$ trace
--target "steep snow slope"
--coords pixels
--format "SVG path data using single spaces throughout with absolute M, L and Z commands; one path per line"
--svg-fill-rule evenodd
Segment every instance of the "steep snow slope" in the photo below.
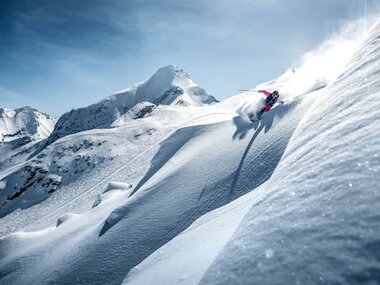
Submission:
M 98 103 L 91 105 L 87 107 L 73 110 L 63 115 L 58 122 L 47 142 L 49 144 L 64 136 L 83 131 L 92 129 L 109 128 L 113 123 L 137 104 L 143 102 L 149 102 L 158 105 L 162 104 L 167 105 L 171 104 L 189 106 L 201 106 L 211 104 L 218 101 L 205 90 L 193 82 L 185 71 L 174 66 L 167 66 L 158 70 L 153 76 L 146 80 L 129 88 L 119 92 Z
M 378 23 L 354 56 L 342 75 L 322 93 L 298 126 L 281 161 L 270 179 L 258 188 L 231 203 L 204 216 L 182 233 L 157 251 L 131 271 L 125 280 L 125 284 L 148 284 L 154 281 L 163 284 L 374 284 L 378 284 L 380 277 L 379 249 L 380 217 L 378 210 L 380 206 L 379 178 L 380 164 L 380 129 L 377 123 L 380 118 L 380 40 L 380 23 Z M 370 108 L 365 102 L 372 102 Z
M 174 130 L 191 118 L 202 116 L 205 108 L 192 107 L 162 106 L 157 107 L 148 117 L 141 120 L 132 120 L 116 128 L 86 131 L 66 137 L 55 142 L 47 147 L 36 156 L 11 168 L 5 168 L 0 173 L 0 198 L 3 204 L 0 208 L 0 215 L 4 217 L 0 221 L 0 234 L 2 235 L 25 228 L 39 228 L 41 218 L 44 224 L 49 224 L 65 211 L 74 211 L 78 213 L 87 209 L 92 203 L 96 196 L 104 190 L 110 179 L 115 179 L 136 184 L 148 169 L 150 161 L 159 148 L 159 141 L 170 134 Z M 24 210 L 11 212 L 20 207 Z M 41 202 L 48 198 L 47 202 Z
M 295 100 L 287 105 L 279 106 L 265 116 L 261 124 L 248 124 L 232 113 L 237 104 L 246 97 L 252 98 L 253 94 L 243 94 L 218 105 L 207 107 L 204 115 L 200 115 L 166 138 L 151 163 L 150 169 L 133 190 L 132 195 L 125 201 L 115 201 L 114 211 L 109 215 L 88 220 L 93 211 L 100 211 L 101 204 L 74 220 L 77 225 L 74 229 L 70 223 L 37 235 L 33 234 L 15 234 L 3 239 L 0 248 L 5 258 L 0 261 L 6 275 L 2 280 L 21 284 L 34 279 L 36 283 L 54 279 L 56 283 L 81 282 L 95 284 L 120 283 L 131 268 L 181 232 L 200 216 L 237 198 L 266 181 L 271 175 L 286 148 L 287 143 L 302 116 L 316 96 L 311 95 L 304 99 Z M 55 255 L 54 270 L 50 268 L 51 263 L 42 262 L 51 255 Z M 13 262 L 17 262 L 21 271 L 11 269 Z M 29 254 L 34 256 L 34 264 L 27 261 Z M 76 251 L 63 249 L 67 246 L 80 249 Z M 47 240 L 54 241 L 48 245 Z M 28 244 L 27 248 L 21 244 Z M 60 272 L 58 277 L 56 269 Z
M 22 108 L 14 109 L 10 109 L 0 108 L 0 142 L 8 142 L 16 140 L 21 140 L 27 138 L 28 141 L 33 140 L 38 140 L 47 138 L 49 136 L 53 129 L 56 119 L 37 110 L 27 106 Z

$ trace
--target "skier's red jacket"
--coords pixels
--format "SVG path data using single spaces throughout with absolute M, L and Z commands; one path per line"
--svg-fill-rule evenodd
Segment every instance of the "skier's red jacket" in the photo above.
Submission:
M 271 93 L 265 90 L 261 90 L 258 92 L 262 93 L 267 96 L 267 97 L 271 95 Z M 264 112 L 268 112 L 271 108 L 273 106 L 269 105 L 266 105 L 264 108 Z
M 260 90 L 259 92 L 264 94 L 268 97 L 271 93 L 265 90 Z

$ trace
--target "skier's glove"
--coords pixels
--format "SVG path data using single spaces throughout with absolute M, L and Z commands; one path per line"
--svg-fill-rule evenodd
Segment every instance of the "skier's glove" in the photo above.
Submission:
M 258 90 L 258 93 L 262 93 L 262 90 Z

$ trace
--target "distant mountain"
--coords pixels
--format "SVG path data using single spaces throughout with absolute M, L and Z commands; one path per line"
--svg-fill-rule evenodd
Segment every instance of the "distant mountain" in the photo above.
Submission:
M 33 108 L 27 106 L 22 108 L 12 109 L 0 108 L 0 142 L 7 142 L 19 140 L 24 140 L 28 141 L 35 140 L 39 140 L 47 138 L 51 133 L 56 122 L 56 119 Z
M 48 145 L 62 137 L 72 134 L 91 129 L 108 128 L 119 118 L 126 113 L 137 104 L 144 102 L 149 102 L 155 105 L 203 106 L 212 104 L 218 102 L 215 98 L 204 89 L 200 87 L 192 81 L 186 71 L 175 66 L 169 65 L 158 70 L 153 76 L 146 80 L 114 94 L 103 100 L 97 103 L 84 108 L 76 109 L 64 114 L 58 121 L 52 134 L 48 139 Z
M 114 171 L 110 166 L 115 164 L 117 159 L 121 159 L 123 163 L 132 159 L 144 144 L 146 148 L 158 146 L 161 132 L 166 133 L 171 131 L 186 118 L 193 116 L 204 109 L 198 106 L 207 106 L 218 101 L 214 97 L 194 83 L 189 77 L 185 71 L 173 66 L 168 66 L 160 69 L 149 79 L 117 93 L 96 104 L 64 114 L 57 123 L 51 136 L 45 141 L 32 145 L 26 144 L 31 141 L 31 137 L 22 137 L 19 142 L 6 143 L 0 146 L 0 218 L 19 208 L 27 208 L 47 198 L 59 188 L 69 187 L 82 179 L 90 181 L 95 180 L 93 168 L 99 169 L 103 167 L 111 169 L 106 176 Z M 160 122 L 161 127 L 157 128 L 148 116 L 154 116 L 153 122 Z M 21 136 L 34 131 L 25 132 L 24 128 L 16 134 Z M 48 132 L 42 133 L 39 137 L 46 138 L 51 131 L 52 126 Z M 15 111 L 7 110 L 8 115 L 14 115 Z M 63 140 L 58 139 L 69 135 L 73 135 Z M 40 128 L 45 125 L 39 121 Z M 152 157 L 146 158 L 147 164 Z M 143 122 L 136 119 L 148 119 Z M 109 132 L 103 129 L 112 128 Z M 18 124 L 23 126 L 27 124 Z

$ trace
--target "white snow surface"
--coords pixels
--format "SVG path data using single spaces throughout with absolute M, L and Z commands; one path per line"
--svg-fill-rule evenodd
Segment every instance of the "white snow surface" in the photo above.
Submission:
M 27 137 L 33 140 L 39 140 L 47 138 L 51 133 L 56 122 L 55 118 L 41 112 L 28 106 L 20 108 L 14 109 L 0 108 L 0 143 L 4 138 L 4 142 L 8 142 L 25 137 Z
M 136 97 L 141 86 L 162 95 L 161 83 L 166 86 L 177 80 L 159 73 L 155 79 L 137 85 L 90 107 L 64 115 L 61 128 L 37 156 L 13 166 L 12 170 L 0 169 L 0 191 L 26 175 L 36 173 L 31 180 L 26 178 L 25 191 L 6 205 L 0 223 L 3 236 L 0 240 L 0 282 L 6 284 L 284 284 L 377 284 L 380 277 L 380 230 L 378 209 L 380 205 L 379 184 L 380 129 L 377 125 L 380 118 L 380 22 L 361 44 L 339 77 L 319 83 L 318 76 L 306 83 L 302 79 L 302 71 L 289 71 L 276 80 L 261 85 L 256 88 L 285 90 L 286 104 L 276 106 L 258 122 L 250 123 L 234 112 L 242 103 L 257 107 L 263 98 L 255 92 L 245 92 L 217 104 L 188 95 L 193 83 L 182 85 L 183 94 L 174 86 L 165 98 L 143 92 L 136 102 L 122 112 L 117 108 L 123 106 L 123 94 L 132 94 Z M 186 78 L 185 73 L 169 66 L 163 74 L 168 74 Z M 74 118 L 81 119 L 87 129 L 65 124 Z M 97 114 L 117 114 L 102 125 Z M 148 113 L 134 117 L 150 103 L 155 105 Z M 60 184 L 49 197 L 44 194 L 55 183 Z M 124 116 L 133 106 L 139 103 L 135 110 Z M 287 85 L 294 92 L 286 92 Z M 104 105 L 99 112 L 91 112 Z M 95 123 L 86 125 L 86 119 Z
M 57 119 L 32 108 L 28 106 L 16 109 L 12 109 L 0 108 L 0 173 L 9 173 L 19 164 L 25 162 L 28 158 L 51 133 L 55 124 Z M 0 197 L 4 185 L 4 181 L 0 181 Z
M 95 129 L 108 128 L 114 125 L 115 122 L 137 104 L 144 102 L 149 102 L 158 105 L 198 106 L 203 106 L 216 103 L 216 99 L 204 89 L 200 87 L 192 81 L 186 71 L 175 66 L 169 65 L 158 70 L 153 76 L 146 80 L 114 94 L 103 100 L 97 103 L 84 108 L 74 109 L 69 112 L 64 114 L 59 120 L 52 134 L 48 140 L 48 145 L 61 137 L 86 130 Z
M 192 121 L 192 118 L 202 117 L 205 110 L 198 107 L 187 107 L 169 106 L 159 105 L 148 117 L 141 120 L 133 120 L 116 128 L 96 130 L 91 130 L 67 136 L 53 143 L 34 156 L 31 154 L 36 150 L 35 146 L 22 150 L 22 154 L 17 153 L 11 162 L 0 164 L 0 217 L 0 234 L 3 235 L 21 229 L 38 227 L 34 220 L 42 220 L 48 224 L 52 222 L 65 211 L 81 212 L 90 207 L 98 194 L 104 191 L 111 179 L 115 179 L 120 182 L 137 183 L 148 169 L 151 158 L 159 148 L 159 142 L 172 133 L 175 129 Z M 49 201 L 43 202 L 48 197 Z
M 150 160 L 152 152 L 158 147 L 159 138 L 166 135 L 192 116 L 202 113 L 202 107 L 208 106 L 216 102 L 215 98 L 192 81 L 184 70 L 174 66 L 167 66 L 160 69 L 150 78 L 123 91 L 117 93 L 96 104 L 64 114 L 59 120 L 52 134 L 44 141 L 37 145 L 27 145 L 14 151 L 6 145 L 1 145 L 0 152 L 5 154 L 0 161 L 0 217 L 4 217 L 18 209 L 26 209 L 50 197 L 52 193 L 62 188 L 77 189 L 67 191 L 68 194 L 57 203 L 61 206 L 72 195 L 76 196 L 80 192 L 90 192 L 95 195 L 93 191 L 88 191 L 88 180 L 93 185 L 99 186 L 96 193 L 100 193 L 100 187 L 104 187 L 108 175 L 113 172 L 113 168 L 121 169 L 120 162 L 131 159 L 136 164 L 136 154 L 146 147 L 146 156 L 138 155 L 139 159 L 146 160 L 136 168 L 140 171 L 130 170 L 134 175 L 126 175 L 122 178 L 137 179 Z M 17 229 L 28 223 L 30 216 L 40 215 L 36 213 L 23 219 L 8 217 L 13 223 L 5 221 L 6 226 L 0 229 L 0 233 L 5 234 Z M 95 167 L 103 174 L 93 177 L 92 171 Z M 145 122 L 138 122 L 142 118 L 146 118 Z M 15 117 L 14 112 L 7 112 Z M 152 140 L 145 136 L 152 136 Z M 56 143 L 58 138 L 63 139 Z M 88 201 L 83 204 L 88 205 Z

